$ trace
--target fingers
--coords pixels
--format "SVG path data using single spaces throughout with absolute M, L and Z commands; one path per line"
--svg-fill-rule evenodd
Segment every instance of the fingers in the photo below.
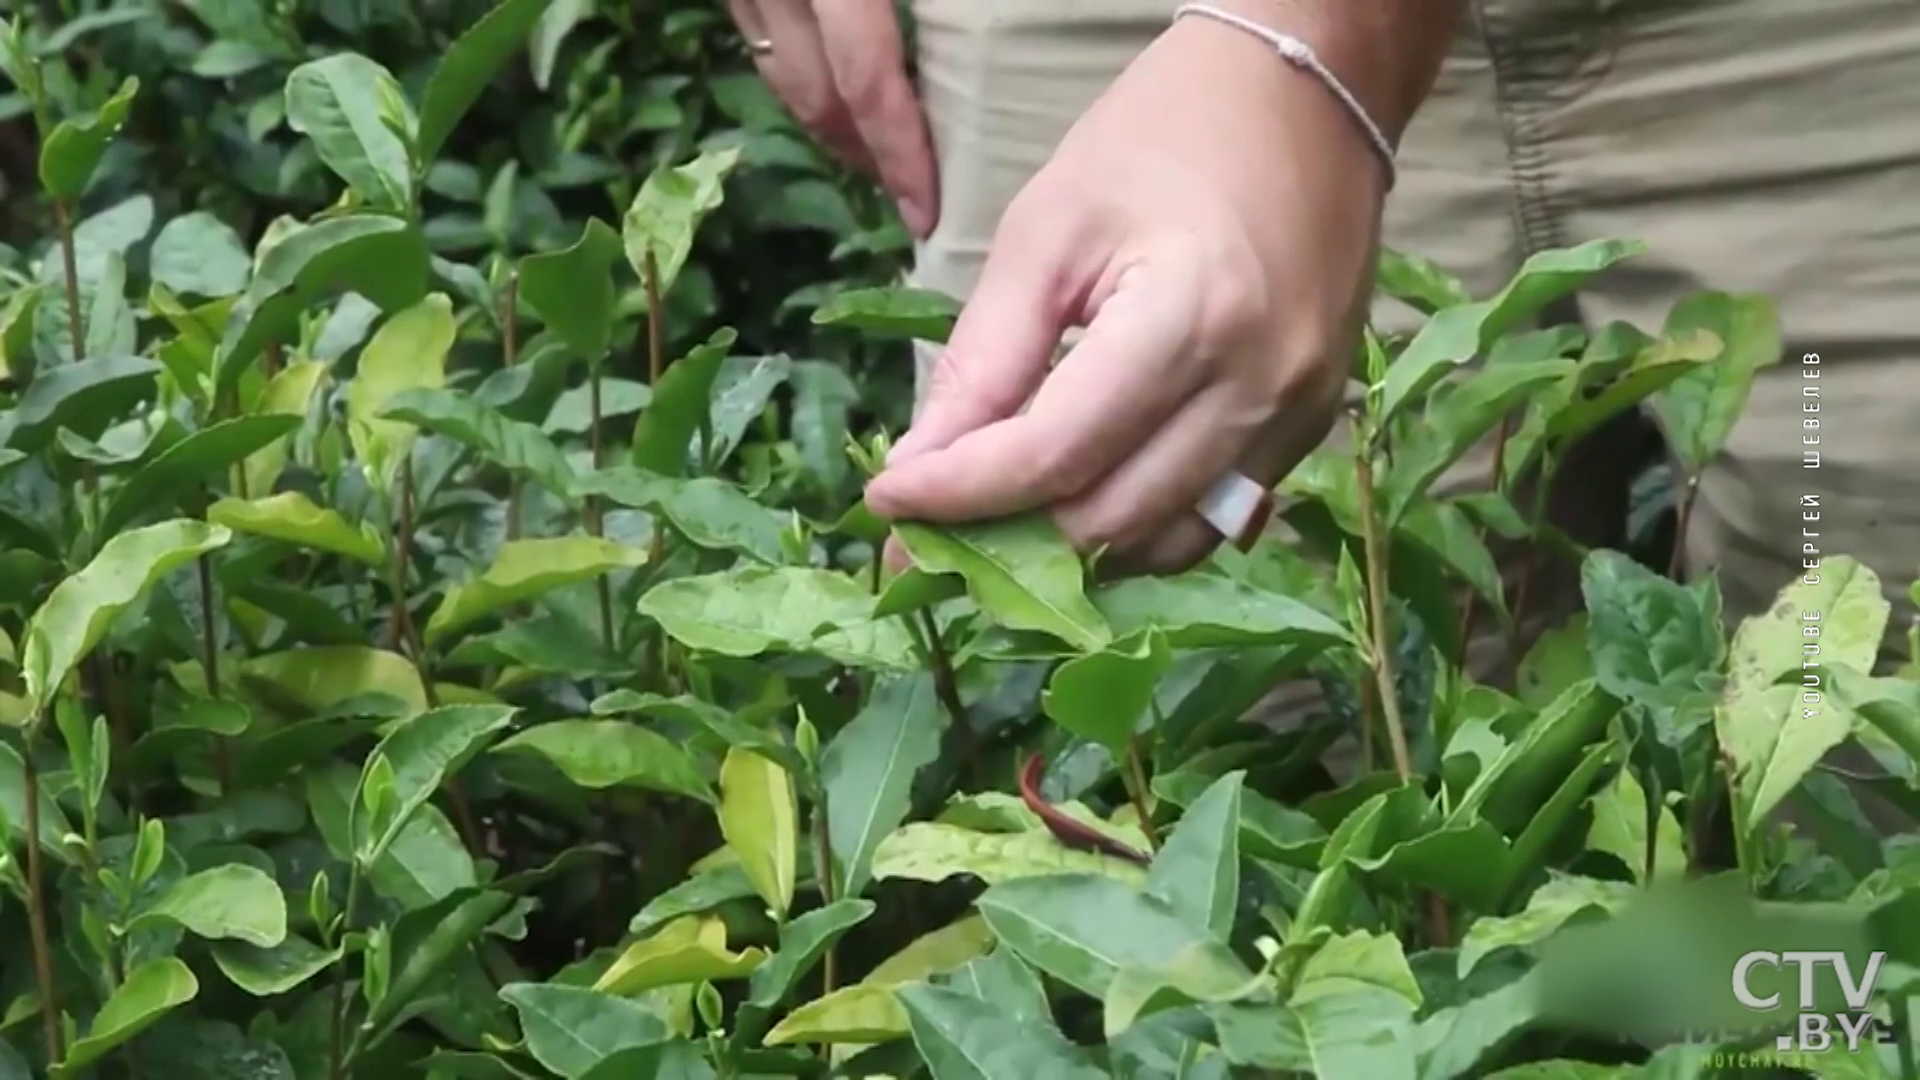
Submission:
M 1084 338 L 1045 380 L 1026 413 L 988 423 L 956 438 L 945 449 L 926 452 L 888 469 L 867 488 L 868 505 L 883 515 L 937 521 L 956 521 L 995 517 L 1048 505 L 1077 494 L 1128 458 L 1144 434 L 1158 429 L 1198 387 L 1200 368 L 1192 362 L 1192 331 L 1200 322 L 1199 276 L 1180 265 L 1164 264 L 1166 271 L 1128 270 L 1092 321 Z M 985 397 L 1005 405 L 1004 386 Z M 1147 508 L 1153 516 L 1164 516 L 1164 506 Z M 938 419 L 948 423 L 953 406 Z
M 893 196 L 909 229 L 922 239 L 932 231 L 938 208 L 937 180 L 930 135 L 920 104 L 907 78 L 900 30 L 893 0 L 811 0 L 834 82 L 883 187 Z
M 841 98 L 820 27 L 807 0 L 730 0 L 729 6 L 742 33 L 750 39 L 761 39 L 771 43 L 771 50 L 754 56 L 755 66 L 802 126 L 852 167 L 871 171 L 874 165 L 845 102 Z

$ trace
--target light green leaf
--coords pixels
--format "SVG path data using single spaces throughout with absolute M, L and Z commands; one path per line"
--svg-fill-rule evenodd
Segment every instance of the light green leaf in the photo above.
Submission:
M 1581 584 L 1588 611 L 1587 640 L 1599 686 L 1618 697 L 1669 711 L 1712 691 L 1712 681 L 1726 653 L 1719 594 L 1712 578 L 1691 586 L 1674 582 L 1619 552 L 1600 550 L 1591 553 L 1582 565 Z
M 766 1046 L 797 1044 L 876 1044 L 909 1037 L 909 1020 L 892 987 L 855 983 L 795 1007 L 762 1039 Z
M 416 667 L 403 655 L 369 647 L 342 645 L 298 648 L 248 659 L 241 668 L 243 679 L 271 698 L 295 710 L 311 713 L 324 712 L 355 697 L 381 695 L 395 699 L 408 716 L 426 708 L 426 692 Z
M 464 32 L 444 52 L 422 98 L 417 134 L 418 157 L 423 167 L 433 162 L 462 117 L 466 114 L 508 59 L 523 46 L 535 23 L 546 10 L 551 0 L 504 0 Z
M 589 790 L 626 787 L 659 791 L 714 802 L 711 786 L 699 765 L 679 744 L 654 731 L 620 720 L 561 720 L 538 724 L 494 746 L 494 753 L 530 753 L 545 759 L 574 783 Z
M 1239 898 L 1239 836 L 1244 773 L 1237 770 L 1218 779 L 1190 805 L 1150 865 L 1145 890 L 1166 902 L 1191 924 L 1207 931 L 1216 942 L 1229 942 Z
M 10 743 L 0 742 L 0 822 L 10 840 L 26 838 L 28 816 L 24 761 Z M 57 799 L 43 781 L 38 789 L 39 839 L 41 850 L 63 864 L 72 862 L 72 856 L 61 843 L 62 838 L 73 831 Z
M 630 463 L 651 473 L 672 476 L 686 474 L 692 437 L 708 421 L 712 389 L 737 335 L 729 328 L 723 328 L 669 367 L 653 390 L 653 401 L 637 423 Z
M 670 636 L 694 649 L 744 658 L 775 651 L 819 654 L 852 666 L 914 670 L 918 668 L 911 637 L 896 619 L 875 620 L 873 596 L 844 574 L 812 568 L 748 566 L 725 572 L 674 579 L 655 586 L 641 598 L 638 611 L 658 621 Z
M 1682 829 L 1671 808 L 1663 804 L 1658 808 L 1654 826 L 1649 829 L 1649 810 L 1646 792 L 1631 770 L 1622 768 L 1609 788 L 1593 797 L 1593 817 L 1587 839 L 1587 848 L 1616 856 L 1642 884 L 1682 879 L 1688 870 L 1688 862 Z M 1652 875 L 1648 875 L 1649 833 L 1652 837 Z
M 785 561 L 781 537 L 787 523 L 782 516 L 752 498 L 735 485 L 710 475 L 689 479 L 665 476 L 630 466 L 605 470 L 576 479 L 571 490 L 576 497 L 602 497 L 618 504 L 665 517 L 688 542 L 705 549 L 737 552 L 771 566 Z
M 1348 933 L 1332 936 L 1309 955 L 1295 979 L 1289 1002 L 1296 1006 L 1311 999 L 1369 988 L 1385 990 L 1403 998 L 1409 1006 L 1416 1009 L 1423 1004 L 1423 996 L 1400 941 L 1392 935 L 1356 930 Z
M 289 491 L 269 497 L 249 500 L 225 498 L 208 508 L 208 521 L 239 532 L 267 537 L 339 555 L 376 568 L 387 566 L 385 547 L 377 532 L 367 525 L 351 525 L 336 511 L 318 506 L 300 491 Z
M 61 120 L 45 138 L 39 154 L 39 177 L 46 194 L 53 199 L 72 201 L 84 194 L 105 151 L 126 121 L 140 84 L 138 79 L 130 76 L 123 81 L 117 91 L 93 114 Z
M 1649 400 L 1654 413 L 1660 420 L 1669 445 L 1689 474 L 1699 474 L 1723 447 L 1745 405 L 1758 372 L 1782 359 L 1782 339 L 1778 313 L 1772 300 L 1763 295 L 1704 292 L 1691 295 L 1677 303 L 1667 317 L 1666 336 L 1697 330 L 1709 331 L 1723 345 L 1711 362 L 1687 372 Z
M 1334 645 L 1352 642 L 1352 635 L 1334 619 L 1291 597 L 1214 574 L 1189 573 L 1171 577 L 1135 577 L 1095 589 L 1090 597 L 1117 637 L 1127 637 L 1147 628 L 1159 629 L 1173 649 L 1283 645 Z
M 1062 874 L 1098 874 L 1136 885 L 1144 881 L 1144 871 L 1132 862 L 1106 855 L 1067 847 L 1043 829 L 1009 833 L 989 833 L 938 822 L 911 822 L 886 835 L 875 851 L 871 872 L 876 880 L 903 879 L 935 883 L 961 875 L 973 876 L 990 885 L 1024 879 Z M 1144 848 L 1143 838 L 1133 841 Z
M 672 1035 L 665 1022 L 642 1003 L 583 988 L 554 984 L 513 983 L 502 988 L 499 996 L 518 1012 L 529 1052 L 543 1067 L 568 1080 L 577 1080 L 604 1058 L 624 1049 L 666 1042 Z
M 1180 981 L 1232 986 L 1246 986 L 1254 977 L 1227 947 L 1211 940 L 1203 928 L 1190 924 L 1170 904 L 1111 878 L 1088 873 L 1013 880 L 992 886 L 975 904 L 1002 943 L 1034 967 L 1093 997 L 1103 998 L 1122 970 L 1171 973 L 1176 966 L 1193 975 Z
M 1070 659 L 1055 670 L 1041 699 L 1046 714 L 1066 730 L 1121 754 L 1153 704 L 1156 686 L 1172 664 L 1172 655 L 1158 630 L 1149 631 L 1109 644 L 1106 648 Z
M 435 293 L 389 318 L 362 350 L 355 376 L 345 391 L 349 438 L 356 455 L 377 487 L 391 491 L 400 467 L 406 462 L 417 433 L 412 425 L 380 417 L 388 402 L 402 392 L 419 388 L 438 389 L 445 384 L 445 361 L 457 334 L 451 301 L 445 294 Z
M 8 448 L 31 454 L 48 448 L 62 428 L 88 439 L 95 439 L 116 419 L 150 396 L 156 379 L 163 367 L 151 360 L 128 356 L 101 356 L 74 363 L 66 363 L 38 373 L 19 398 L 16 407 L 0 421 L 0 439 Z
M 727 845 L 735 852 L 746 875 L 777 920 L 784 920 L 791 907 L 796 884 L 800 837 L 797 800 L 792 777 L 781 766 L 751 751 L 730 747 L 720 769 L 721 797 L 717 816 Z
M 743 978 L 755 972 L 766 959 L 766 951 L 757 947 L 734 952 L 728 949 L 726 922 L 719 918 L 686 918 L 662 928 L 657 934 L 632 944 L 614 960 L 592 987 L 597 991 L 630 998 L 660 987 Z
M 819 776 L 825 799 L 835 896 L 859 897 L 869 880 L 876 850 L 909 813 L 913 783 L 920 770 L 938 757 L 945 723 L 931 675 L 923 673 L 877 681 L 865 707 L 832 738 L 819 757 Z
M 215 423 L 186 437 L 145 462 L 113 494 L 95 531 L 104 536 L 118 533 L 144 513 L 171 505 L 202 487 L 210 477 L 218 476 L 258 450 L 292 432 L 300 423 L 299 417 L 271 414 L 238 417 Z
M 388 399 L 378 414 L 384 419 L 398 421 L 461 443 L 509 472 L 531 479 L 549 492 L 570 501 L 575 472 L 563 453 L 537 425 L 511 419 L 464 393 L 442 388 L 418 388 L 401 391 Z
M 877 905 L 866 899 L 843 899 L 805 914 L 782 926 L 778 948 L 771 959 L 754 971 L 748 993 L 748 1004 L 760 1010 L 770 1010 L 781 1004 L 816 962 L 847 932 L 872 915 Z
M 193 211 L 171 219 L 154 240 L 149 256 L 150 274 L 154 280 L 176 294 L 216 298 L 236 296 L 244 290 L 252 270 L 252 260 L 235 231 L 216 216 L 206 211 Z
M 253 413 L 297 416 L 304 420 L 329 371 L 329 364 L 319 360 L 293 360 L 271 378 L 253 406 Z M 244 466 L 246 492 L 273 491 L 289 458 L 288 439 L 275 441 L 249 457 Z
M 299 65 L 286 78 L 286 110 L 289 127 L 311 139 L 322 161 L 369 203 L 385 210 L 406 211 L 413 206 L 413 158 L 407 140 L 413 138 L 417 123 L 397 81 L 386 68 L 360 54 L 338 53 Z
M 816 325 L 846 326 L 876 338 L 903 338 L 943 343 L 949 336 L 961 310 L 960 301 L 945 293 L 921 288 L 889 286 L 846 290 L 833 295 L 815 311 L 812 320 Z
M 96 1013 L 85 1036 L 71 1045 L 63 1062 L 52 1071 L 57 1080 L 83 1075 L 87 1067 L 105 1057 L 110 1051 L 132 1039 L 174 1009 L 192 1000 L 200 988 L 190 969 L 176 957 L 166 957 L 148 961 L 128 972 L 121 984 Z
M 517 709 L 501 705 L 449 705 L 418 714 L 390 730 L 366 760 L 354 799 L 352 834 L 355 856 L 370 864 L 391 845 L 413 815 L 449 777 L 457 773 L 501 729 L 509 725 Z M 371 834 L 363 798 L 370 774 L 382 768 L 391 768 L 395 812 L 380 835 Z
M 1458 976 L 1464 980 L 1485 957 L 1502 948 L 1514 947 L 1525 948 L 1540 944 L 1560 929 L 1590 917 L 1610 915 L 1622 911 L 1635 895 L 1634 887 L 1625 884 L 1582 877 L 1555 875 L 1532 895 L 1523 911 L 1515 915 L 1478 918 L 1468 929 L 1458 951 Z
M 896 523 L 896 533 L 919 569 L 930 574 L 958 574 L 965 579 L 972 599 L 999 623 L 1011 629 L 1039 631 L 1053 635 L 1082 651 L 1095 652 L 1112 640 L 1112 630 L 1084 592 L 1084 572 L 1079 557 L 1051 520 L 1040 513 L 968 525 L 941 527 L 912 523 Z
M 1107 1076 L 1086 1050 L 1068 1040 L 1048 1022 L 1009 1014 L 996 1005 L 951 989 L 925 985 L 902 986 L 897 996 L 907 1015 L 913 1039 L 934 1080 L 1000 1080 L 1011 1077 L 1044 1077 L 1050 1080 L 1101 1080 Z
M 35 713 L 46 707 L 74 667 L 92 650 L 120 614 L 143 597 L 162 577 L 206 552 L 223 546 L 232 538 L 228 529 L 198 521 L 174 520 L 122 533 L 107 541 L 87 567 L 60 582 L 30 620 L 23 635 L 21 668 L 29 701 Z
M 725 182 L 740 160 L 740 150 L 736 147 L 709 149 L 693 160 L 678 166 L 662 166 L 648 176 L 625 213 L 622 225 L 623 244 L 629 262 L 644 282 L 649 274 L 649 261 L 658 275 L 657 290 L 663 296 L 669 293 L 692 249 L 694 237 L 703 219 L 723 203 Z
M 268 997 L 288 992 L 305 983 L 341 959 L 342 949 L 324 950 L 299 935 L 289 935 L 270 949 L 242 942 L 224 941 L 215 945 L 212 952 L 216 966 L 240 989 L 256 997 Z
M 175 883 L 140 914 L 139 919 L 160 918 L 170 919 L 200 937 L 210 939 L 231 939 L 262 948 L 274 948 L 287 938 L 287 912 L 285 898 L 277 882 L 257 867 L 241 863 L 231 863 L 196 873 Z
M 447 635 L 514 604 L 525 602 L 558 587 L 588 581 L 613 571 L 643 564 L 648 554 L 643 548 L 633 548 L 600 537 L 576 535 L 515 540 L 501 546 L 492 565 L 480 576 L 452 587 L 426 624 L 423 634 L 429 646 L 444 639 Z
M 1388 991 L 1369 989 L 1323 996 L 1284 1006 L 1231 1005 L 1213 1012 L 1221 1052 L 1234 1064 L 1321 1077 L 1363 1077 L 1367 1080 L 1413 1080 L 1417 1076 L 1411 1011 L 1404 999 Z

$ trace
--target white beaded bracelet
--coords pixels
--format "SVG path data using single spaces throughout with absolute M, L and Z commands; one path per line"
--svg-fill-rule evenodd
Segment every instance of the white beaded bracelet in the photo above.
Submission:
M 1205 3 L 1189 3 L 1177 8 L 1174 20 L 1189 15 L 1204 16 L 1233 26 L 1256 36 L 1269 43 L 1282 58 L 1315 76 L 1344 106 L 1372 143 L 1385 168 L 1387 189 L 1392 190 L 1396 177 L 1395 150 L 1391 142 L 1361 104 L 1334 73 L 1324 65 L 1310 45 L 1304 41 L 1229 11 Z

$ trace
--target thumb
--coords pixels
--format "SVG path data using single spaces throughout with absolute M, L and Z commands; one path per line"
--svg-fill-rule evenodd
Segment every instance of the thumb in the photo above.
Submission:
M 945 448 L 970 431 L 1017 414 L 1045 378 L 1072 308 L 1060 257 L 1071 248 L 1036 235 L 1011 234 L 1004 224 L 987 258 L 980 277 L 933 366 L 911 427 L 889 453 L 890 466 Z

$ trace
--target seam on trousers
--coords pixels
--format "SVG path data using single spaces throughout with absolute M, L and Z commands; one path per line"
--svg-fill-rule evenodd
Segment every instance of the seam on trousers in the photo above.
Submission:
M 1537 107 L 1532 101 L 1542 88 L 1537 79 L 1527 77 L 1528 52 L 1518 43 L 1525 33 L 1506 5 L 1484 0 L 1475 0 L 1476 23 L 1491 64 L 1501 127 L 1505 135 L 1507 161 L 1513 189 L 1515 218 L 1525 252 L 1530 255 L 1546 247 L 1559 246 L 1560 229 L 1547 200 L 1549 162 Z

